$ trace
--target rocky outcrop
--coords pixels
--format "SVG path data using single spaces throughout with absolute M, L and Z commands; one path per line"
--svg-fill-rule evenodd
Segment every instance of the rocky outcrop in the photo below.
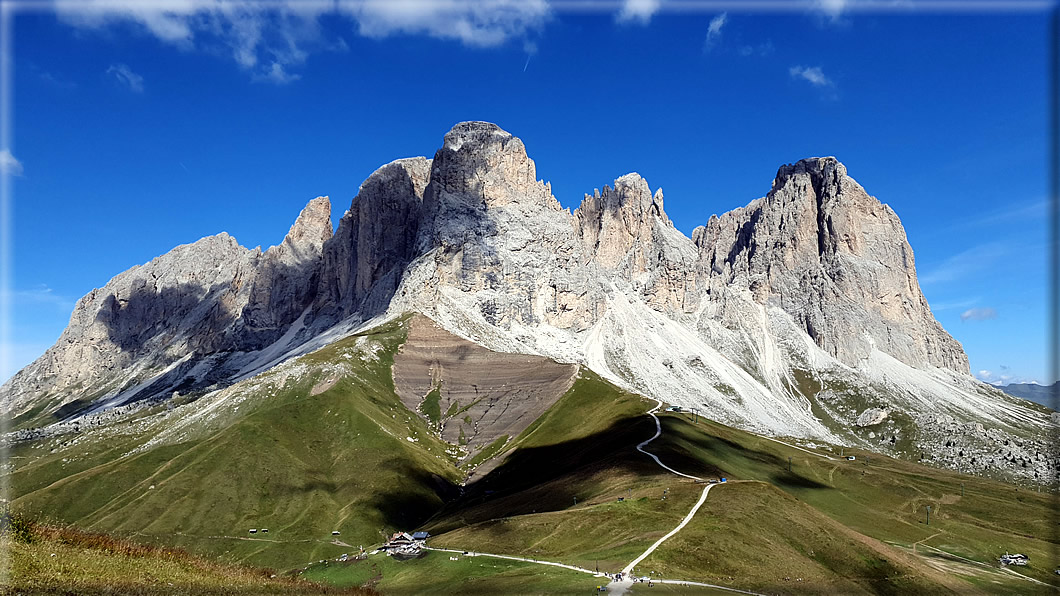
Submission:
M 111 407 L 139 399 L 171 395 L 174 390 L 187 391 L 225 382 L 240 369 L 240 353 L 259 349 L 281 337 L 315 297 L 323 244 L 331 236 L 330 202 L 325 196 L 309 202 L 283 242 L 265 252 L 245 249 L 226 232 L 178 247 L 148 263 L 131 268 L 79 300 L 59 341 L 40 358 L 17 374 L 0 389 L 0 408 L 14 418 L 37 406 L 40 422 L 59 420 L 94 407 Z
M 613 275 L 631 283 L 652 307 L 669 312 L 690 312 L 698 305 L 695 268 L 696 252 L 691 242 L 672 225 L 663 208 L 663 194 L 661 188 L 652 194 L 646 181 L 637 173 L 630 173 L 615 180 L 614 188 L 605 185 L 603 192 L 595 191 L 593 195 L 586 195 L 582 203 L 573 213 L 576 230 L 589 259 Z
M 350 208 L 341 219 L 337 232 L 324 248 L 317 312 L 325 322 L 333 323 L 355 313 L 368 316 L 385 311 L 407 265 L 415 255 L 415 243 L 421 217 L 423 195 L 431 170 L 431 160 L 420 157 L 394 161 L 380 168 L 364 181 Z
M 423 213 L 417 241 L 417 251 L 425 260 L 405 276 L 403 305 L 411 309 L 431 308 L 447 290 L 475 296 L 467 306 L 494 326 L 533 325 L 544 323 L 585 328 L 590 323 L 594 301 L 586 297 L 597 285 L 588 273 L 570 223 L 570 216 L 552 195 L 550 185 L 536 179 L 536 168 L 521 141 L 493 124 L 482 122 L 459 123 L 445 137 L 443 146 L 435 155 L 423 201 Z
M 260 259 L 248 301 L 242 312 L 240 349 L 249 350 L 261 349 L 279 339 L 290 324 L 296 320 L 316 297 L 321 270 L 323 247 L 332 236 L 331 205 L 328 197 L 317 197 L 305 207 L 281 244 L 268 249 Z
M 912 252 L 899 219 L 890 208 L 865 192 L 833 157 L 807 159 L 780 168 L 768 196 L 715 218 L 693 232 L 693 239 L 699 250 L 700 270 L 707 272 L 704 292 L 716 297 L 730 291 L 734 287 L 748 289 L 758 303 L 779 305 L 797 321 L 816 344 L 843 363 L 854 367 L 875 348 L 913 366 L 936 366 L 967 374 L 968 360 L 961 347 L 935 320 L 918 285 Z
M 45 401 L 57 419 L 88 405 L 92 400 L 115 394 L 196 353 L 203 354 L 227 348 L 226 342 L 243 307 L 247 304 L 260 252 L 244 249 L 229 235 L 223 232 L 177 248 L 145 264 L 121 273 L 100 289 L 93 290 L 77 302 L 68 325 L 54 346 L 34 363 L 18 372 L 0 391 L 4 411 L 14 417 Z

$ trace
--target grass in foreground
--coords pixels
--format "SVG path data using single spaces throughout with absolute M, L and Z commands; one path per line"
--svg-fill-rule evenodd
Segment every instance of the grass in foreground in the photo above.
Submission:
M 375 591 L 358 588 L 340 588 L 290 577 L 280 577 L 268 570 L 210 562 L 179 550 L 146 546 L 101 534 L 90 534 L 67 528 L 19 522 L 20 532 L 5 531 L 0 538 L 0 548 L 8 553 L 10 565 L 8 583 L 0 587 L 2 594 L 74 594 L 90 596 L 108 594 L 143 596 L 180 594 L 189 596 L 270 594 L 283 595 L 347 594 L 368 596 Z

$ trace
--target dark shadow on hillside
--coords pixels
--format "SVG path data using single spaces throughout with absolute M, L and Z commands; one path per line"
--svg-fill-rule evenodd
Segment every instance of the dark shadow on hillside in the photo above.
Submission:
M 441 508 L 446 501 L 454 499 L 459 495 L 460 488 L 441 477 L 411 465 L 407 460 L 396 458 L 387 462 L 387 471 L 395 473 L 403 479 L 402 485 L 394 485 L 392 490 L 379 493 L 369 503 L 370 507 L 379 511 L 387 527 L 386 531 L 411 531 L 424 523 Z M 414 492 L 407 490 L 408 485 L 419 486 L 422 490 Z
M 73 416 L 85 409 L 91 404 L 91 400 L 77 399 L 61 406 L 51 415 L 57 420 L 62 420 Z
M 266 254 L 255 262 L 254 269 L 240 273 L 247 279 L 210 285 L 188 282 L 158 288 L 144 277 L 129 295 L 108 295 L 95 315 L 96 321 L 104 325 L 109 340 L 132 362 L 147 362 L 153 370 L 165 369 L 187 355 L 192 356 L 142 387 L 148 378 L 133 379 L 117 389 L 119 393 L 135 390 L 122 397 L 121 405 L 148 399 L 166 400 L 174 391 L 192 395 L 207 388 L 222 388 L 231 384 L 231 377 L 245 364 L 232 357 L 239 353 L 257 351 L 277 341 L 315 298 L 320 260 L 301 266 L 284 263 Z M 81 403 L 56 411 L 52 417 L 61 421 L 77 414 L 87 404 Z M 240 294 L 247 296 L 247 303 L 241 310 L 228 305 L 241 302 Z M 239 286 L 250 282 L 249 290 Z
M 769 452 L 750 449 L 730 439 L 710 434 L 700 429 L 696 432 L 684 432 L 693 429 L 686 421 L 677 418 L 665 416 L 660 418 L 664 430 L 662 436 L 650 445 L 661 443 L 674 453 L 673 457 L 678 458 L 685 457 L 695 461 L 699 460 L 680 444 L 686 441 L 703 450 L 712 451 L 728 450 L 738 452 L 740 457 L 763 464 L 777 471 L 769 476 L 771 482 L 783 488 L 820 489 L 831 489 L 832 487 L 805 476 L 796 471 L 787 472 L 788 460 Z M 672 467 L 680 468 L 663 459 Z
M 215 352 L 224 342 L 221 333 L 235 321 L 237 314 L 220 307 L 220 300 L 230 289 L 230 283 L 209 287 L 194 283 L 184 283 L 158 289 L 145 283 L 140 285 L 128 296 L 117 297 L 113 294 L 106 297 L 95 318 L 106 327 L 109 340 L 134 359 L 160 352 L 180 336 L 189 338 L 188 345 L 194 351 L 204 353 Z
M 587 437 L 546 446 L 517 449 L 500 465 L 481 479 L 466 486 L 463 495 L 446 506 L 436 519 L 459 520 L 466 523 L 529 513 L 562 510 L 572 506 L 576 497 L 583 499 L 593 495 L 593 487 L 586 483 L 597 472 L 610 469 L 645 476 L 668 474 L 648 456 L 636 450 L 636 445 L 655 433 L 654 421 L 645 415 L 620 419 L 604 430 Z M 662 417 L 663 434 L 645 448 L 673 469 L 703 478 L 732 477 L 731 472 L 716 467 L 694 455 L 692 447 L 709 451 L 736 452 L 741 457 L 761 462 L 777 469 L 773 480 L 779 487 L 826 489 L 832 488 L 798 474 L 786 472 L 787 461 L 771 453 L 760 451 L 702 432 L 682 432 L 693 429 L 688 423 L 676 418 Z M 675 475 L 674 482 L 692 482 Z M 498 507 L 490 506 L 497 501 Z

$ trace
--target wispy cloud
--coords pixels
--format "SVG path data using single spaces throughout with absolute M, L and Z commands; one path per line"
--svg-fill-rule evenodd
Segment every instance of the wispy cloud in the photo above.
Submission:
M 974 376 L 981 381 L 999 387 L 1011 384 L 1040 384 L 1039 379 L 1028 378 L 1007 373 L 1011 367 L 1000 365 L 1001 373 L 996 373 L 989 370 L 980 370 L 976 372 Z
M 523 72 L 526 72 L 528 66 L 532 57 L 537 53 L 538 49 L 537 45 L 532 41 L 528 40 L 524 42 L 524 50 L 527 55 L 526 61 L 524 64 Z
M 22 175 L 23 171 L 23 166 L 21 162 L 13 156 L 10 150 L 5 148 L 5 149 L 0 150 L 0 173 L 7 175 L 18 176 Z
M 407 0 L 399 3 L 389 0 L 359 0 L 339 2 L 339 10 L 353 17 L 358 23 L 359 33 L 368 37 L 385 37 L 396 33 L 413 34 L 425 34 L 436 38 L 456 40 L 470 46 L 483 47 L 497 46 L 512 38 L 518 38 L 543 25 L 551 13 L 547 0 L 492 0 L 484 2 L 475 0 Z
M 106 74 L 111 75 L 118 81 L 135 93 L 143 93 L 144 89 L 144 80 L 142 76 L 132 71 L 126 64 L 113 64 L 106 70 Z
M 834 87 L 834 82 L 827 77 L 819 66 L 810 67 L 798 66 L 794 66 L 789 69 L 789 75 L 793 78 L 807 81 L 813 85 L 819 87 Z
M 33 62 L 29 62 L 29 67 L 32 72 L 35 73 L 40 80 L 56 88 L 63 89 L 71 89 L 77 86 L 74 82 L 69 80 L 62 76 L 53 73 L 43 69 Z
M 72 298 L 56 294 L 51 287 L 43 284 L 33 288 L 9 291 L 6 295 L 10 304 L 16 309 L 34 306 L 52 306 L 61 311 L 68 313 L 73 309 L 76 301 Z
M 946 259 L 940 264 L 928 269 L 926 273 L 919 277 L 919 282 L 923 285 L 935 284 L 954 281 L 976 273 L 988 270 L 992 265 L 1005 255 L 1008 250 L 1005 245 L 999 242 L 991 242 L 970 248 Z
M 981 299 L 978 297 L 966 299 L 946 302 L 939 302 L 931 305 L 932 312 L 938 312 L 947 310 L 964 309 L 974 305 Z
M 838 22 L 851 3 L 847 0 L 814 0 L 814 8 L 833 22 Z
M 661 5 L 661 0 L 624 0 L 615 18 L 617 22 L 622 23 L 632 22 L 645 25 L 649 23 L 652 17 L 659 9 Z
M 282 64 L 278 62 L 273 62 L 271 66 L 264 75 L 260 75 L 259 79 L 269 81 L 278 84 L 286 84 L 300 79 L 302 75 L 288 72 Z
M 988 320 L 997 318 L 997 311 L 993 308 L 986 307 L 982 308 L 971 308 L 961 313 L 960 318 L 962 322 L 971 320 L 972 321 L 977 321 Z
M 299 77 L 291 70 L 302 65 L 312 51 L 340 51 L 347 46 L 342 38 L 328 39 L 319 21 L 325 17 L 337 17 L 351 21 L 357 34 L 376 39 L 398 34 L 421 35 L 457 41 L 473 47 L 494 47 L 514 38 L 524 38 L 543 25 L 551 15 L 547 0 L 277 0 L 269 2 L 252 0 L 168 0 L 164 2 L 150 2 L 142 0 L 55 0 L 54 7 L 61 21 L 80 29 L 100 30 L 119 23 L 132 23 L 161 42 L 182 48 L 224 53 L 259 80 L 285 84 Z
M 59 77 L 49 72 L 39 72 L 39 78 L 49 84 L 61 89 L 71 89 L 76 87 L 76 83 Z
M 743 45 L 738 48 L 739 55 L 746 57 L 755 55 L 763 57 L 772 54 L 775 49 L 771 40 L 754 45 Z
M 711 19 L 708 28 L 706 38 L 704 44 L 704 48 L 707 52 L 714 47 L 720 40 L 722 35 L 722 31 L 727 21 L 727 13 L 724 12 Z
M 1001 223 L 1017 222 L 1024 223 L 1040 223 L 1044 226 L 1047 221 L 1049 211 L 1050 201 L 1045 199 L 1008 203 L 1002 208 L 985 212 L 981 211 L 974 213 L 966 213 L 964 217 L 953 222 L 950 229 L 965 229 L 989 226 L 994 226 Z

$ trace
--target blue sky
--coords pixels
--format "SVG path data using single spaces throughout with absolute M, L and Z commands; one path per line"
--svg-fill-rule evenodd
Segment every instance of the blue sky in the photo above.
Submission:
M 470 119 L 492 121 L 521 138 L 562 205 L 575 208 L 584 194 L 634 170 L 665 192 L 667 212 L 683 232 L 766 193 L 779 165 L 810 156 L 835 155 L 866 189 L 897 211 L 907 230 L 924 293 L 941 324 L 966 347 L 974 372 L 986 379 L 1047 381 L 1047 264 L 1048 19 L 1044 10 L 959 12 L 915 2 L 880 8 L 848 1 L 800 2 L 774 13 L 775 5 L 720 3 L 508 1 L 272 2 L 173 0 L 164 5 L 116 0 L 30 4 L 13 21 L 13 130 L 0 157 L 13 189 L 10 355 L 4 378 L 42 353 L 63 330 L 76 299 L 120 272 L 203 236 L 226 230 L 248 247 L 278 244 L 304 203 L 317 195 L 331 196 L 336 224 L 365 176 L 396 157 L 432 155 L 453 123 Z

